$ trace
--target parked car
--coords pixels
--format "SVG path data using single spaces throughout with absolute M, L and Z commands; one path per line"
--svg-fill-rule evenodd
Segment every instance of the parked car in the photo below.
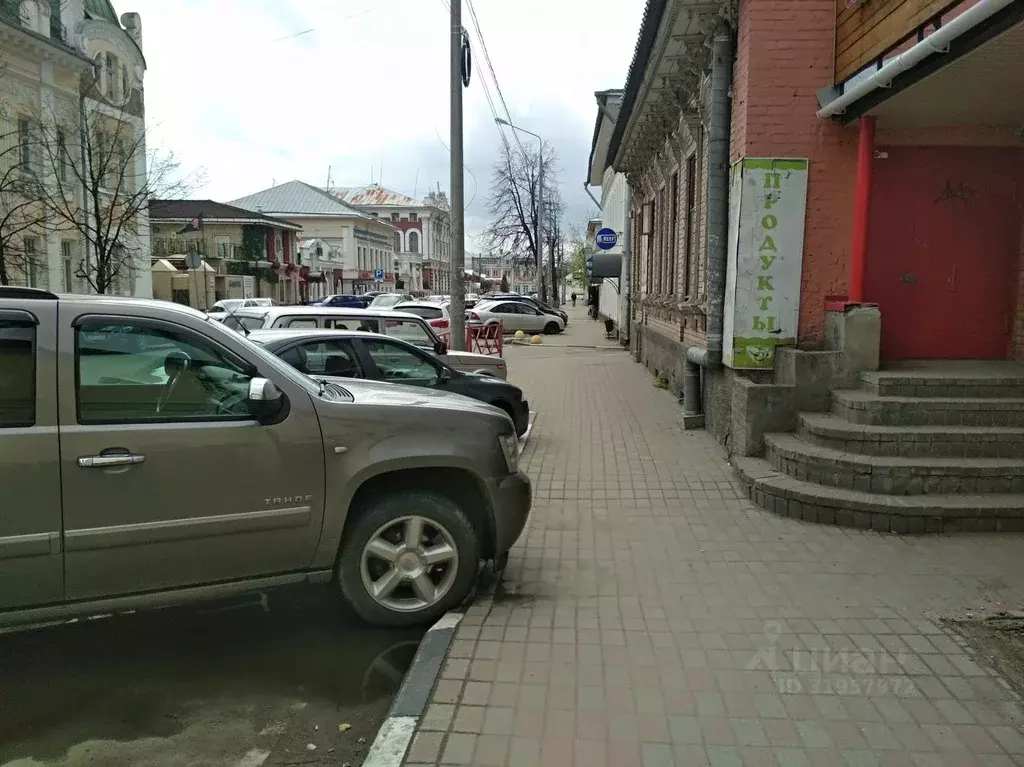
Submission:
M 478 303 L 472 310 L 467 312 L 467 318 L 472 321 L 478 321 L 486 325 L 501 322 L 505 333 L 510 333 L 520 330 L 530 333 L 556 334 L 564 331 L 565 323 L 559 315 L 545 313 L 524 301 L 516 300 L 493 300 Z
M 0 484 L 5 502 L 0 522 L 0 624 L 37 623 L 232 595 L 303 582 L 331 582 L 364 620 L 385 626 L 431 622 L 468 596 L 482 559 L 501 567 L 525 525 L 531 505 L 531 481 L 519 470 L 517 436 L 507 415 L 488 404 L 440 390 L 350 379 L 342 384 L 314 380 L 201 312 L 170 303 L 99 296 L 61 296 L 35 289 L 0 287 Z M 120 327 L 148 338 L 138 351 L 124 351 L 102 339 Z
M 331 376 L 375 380 L 426 387 L 463 395 L 495 406 L 507 414 L 512 421 L 519 436 L 526 432 L 529 421 L 529 405 L 521 389 L 499 378 L 458 371 L 414 345 L 395 338 L 357 331 L 284 329 L 252 331 L 248 338 L 283 359 L 299 371 L 315 377 Z
M 345 309 L 325 307 L 279 307 L 271 309 L 244 309 L 233 313 L 223 321 L 226 326 L 244 334 L 257 329 L 284 328 L 323 328 L 375 332 L 402 339 L 437 355 L 443 361 L 459 370 L 507 378 L 506 361 L 500 356 L 450 350 L 423 318 L 414 314 L 389 310 L 359 309 Z
M 383 293 L 373 298 L 367 308 L 382 309 L 394 308 L 396 304 L 414 299 L 410 294 L 404 293 Z
M 227 314 L 236 309 L 246 307 L 275 306 L 279 304 L 273 299 L 268 298 L 250 298 L 246 299 L 223 299 L 216 302 L 207 310 L 207 314 L 213 319 L 222 320 Z
M 317 301 L 311 302 L 309 306 L 318 306 L 342 308 L 366 308 L 372 299 L 352 294 L 333 294 L 325 297 Z
M 562 318 L 564 324 L 568 325 L 568 316 L 566 312 L 555 308 L 546 303 L 540 301 L 533 297 L 510 293 L 497 293 L 488 296 L 489 300 L 495 301 L 504 299 L 523 302 L 529 304 L 543 313 L 556 315 Z

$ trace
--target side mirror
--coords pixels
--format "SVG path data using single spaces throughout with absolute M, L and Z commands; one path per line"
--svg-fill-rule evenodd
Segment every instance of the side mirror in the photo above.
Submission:
M 271 424 L 279 422 L 286 414 L 287 399 L 274 383 L 268 379 L 256 377 L 250 380 L 248 396 L 248 404 L 250 413 L 262 424 Z
M 446 344 L 442 341 L 437 341 L 434 346 L 434 350 L 435 354 L 440 355 L 446 355 L 448 352 L 448 348 Z

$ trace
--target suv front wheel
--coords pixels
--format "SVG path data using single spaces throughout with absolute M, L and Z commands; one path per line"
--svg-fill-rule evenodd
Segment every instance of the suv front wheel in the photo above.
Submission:
M 378 625 L 403 626 L 432 622 L 463 601 L 472 587 L 479 565 L 480 543 L 472 526 L 459 506 L 447 497 L 432 491 L 408 490 L 388 494 L 372 500 L 346 535 L 340 551 L 337 577 L 343 597 L 365 621 Z

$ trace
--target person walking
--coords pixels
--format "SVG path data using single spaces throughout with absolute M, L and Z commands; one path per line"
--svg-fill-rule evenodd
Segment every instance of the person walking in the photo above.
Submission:
M 571 295 L 571 300 L 573 308 L 574 307 L 576 306 L 577 296 L 577 295 L 574 291 Z

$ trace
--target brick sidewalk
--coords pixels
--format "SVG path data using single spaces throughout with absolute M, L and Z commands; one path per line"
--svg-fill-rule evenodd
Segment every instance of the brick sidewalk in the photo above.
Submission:
M 815 525 L 769 515 L 740 496 L 719 446 L 705 433 L 680 430 L 677 403 L 624 353 L 544 346 L 508 348 L 511 379 L 523 386 L 540 415 L 523 460 L 535 483 L 535 512 L 493 600 L 481 599 L 463 622 L 406 763 L 626 767 L 633 765 L 915 765 L 1024 765 L 1021 707 L 1002 681 L 978 665 L 938 619 L 1021 607 L 1024 580 L 1024 537 L 987 535 L 907 538 Z M 591 337 L 594 323 L 573 316 L 566 339 Z

